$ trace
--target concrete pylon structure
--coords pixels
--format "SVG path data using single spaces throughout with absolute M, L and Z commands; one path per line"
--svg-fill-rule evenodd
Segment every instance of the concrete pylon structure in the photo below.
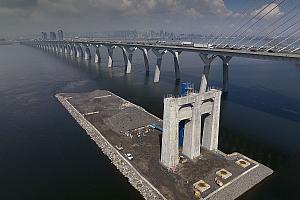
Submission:
M 159 82 L 160 78 L 160 74 L 161 70 L 162 59 L 163 55 L 167 53 L 167 50 L 152 49 L 153 53 L 156 55 L 157 59 L 156 65 L 155 68 L 154 81 L 155 83 Z
M 190 159 L 195 159 L 201 155 L 201 146 L 209 150 L 218 150 L 219 122 L 220 114 L 221 94 L 222 92 L 218 90 L 211 90 L 203 93 L 191 93 L 186 96 L 177 98 L 173 97 L 167 98 L 164 99 L 163 131 L 161 155 L 161 163 L 169 169 L 173 169 L 178 165 L 180 152 L 179 149 L 179 124 L 183 119 L 185 122 L 183 144 L 182 152 L 181 153 Z M 203 123 L 205 126 L 201 127 Z
M 144 64 L 146 72 L 146 74 L 149 74 L 150 71 L 149 64 L 148 51 L 149 53 L 150 48 L 139 47 L 140 50 L 142 51 L 144 59 Z
M 174 61 L 175 75 L 176 81 L 179 81 L 180 79 L 180 75 L 179 60 L 179 56 L 182 52 L 183 51 L 168 50 L 173 56 L 174 57 Z
M 214 55 L 210 56 L 208 54 L 204 54 L 200 53 L 199 55 L 202 60 L 204 63 L 204 68 L 203 73 L 201 79 L 200 87 L 199 92 L 202 93 L 206 91 L 207 90 L 208 80 L 211 64 L 213 60 L 218 56 Z
M 117 47 L 114 45 L 106 45 L 108 53 L 108 65 L 107 65 L 110 69 L 113 65 L 113 50 Z
M 138 48 L 136 47 L 132 47 L 124 46 L 122 47 L 121 48 L 123 53 L 125 65 L 125 70 L 127 74 L 131 73 L 132 69 L 132 64 L 133 52 Z
M 228 92 L 229 84 L 229 63 L 232 58 L 231 56 L 218 56 L 222 59 L 223 63 L 223 92 L 226 93 Z

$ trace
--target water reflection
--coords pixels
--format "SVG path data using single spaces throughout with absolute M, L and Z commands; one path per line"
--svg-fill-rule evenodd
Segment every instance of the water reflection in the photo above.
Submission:
M 237 135 L 226 130 L 227 129 L 222 129 L 219 139 L 219 146 L 220 150 L 221 150 L 228 153 L 234 152 L 238 152 L 243 154 L 249 157 L 270 167 L 275 171 L 282 166 L 282 163 L 284 163 L 286 159 L 286 155 L 275 150 L 271 147 L 268 147 L 267 145 L 254 142 L 248 139 L 244 138 L 240 135 Z
M 226 153 L 239 152 L 270 167 L 275 170 L 275 174 L 271 177 L 271 183 L 261 184 L 264 190 L 254 189 L 249 192 L 253 195 L 247 199 L 277 199 L 282 193 L 282 187 L 278 184 L 283 179 L 288 179 L 295 185 L 296 181 L 299 177 L 299 173 L 295 175 L 291 172 L 297 172 L 297 167 L 300 163 L 296 145 L 299 140 L 300 105 L 299 96 L 297 92 L 297 87 L 292 88 L 294 91 L 288 95 L 279 91 L 276 86 L 264 87 L 271 73 L 281 68 L 276 68 L 276 62 L 272 64 L 275 68 L 266 69 L 264 64 L 252 62 L 246 66 L 242 63 L 232 64 L 229 94 L 223 95 L 222 104 L 222 113 L 225 117 L 221 120 L 219 148 Z M 132 74 L 128 75 L 125 74 L 125 69 L 122 55 L 116 55 L 113 69 L 107 67 L 107 61 L 104 56 L 100 63 L 88 62 L 73 56 L 63 55 L 59 57 L 52 53 L 49 53 L 54 57 L 58 58 L 61 62 L 78 69 L 84 74 L 88 74 L 93 81 L 93 86 L 88 85 L 91 81 L 85 75 L 82 84 L 73 84 L 72 91 L 79 92 L 83 87 L 87 90 L 99 89 L 107 89 L 137 104 L 142 106 L 147 110 L 159 117 L 162 117 L 163 107 L 163 95 L 170 94 L 176 95 L 180 94 L 180 87 L 179 82 L 175 82 L 172 61 L 164 63 L 166 65 L 162 67 L 162 78 L 160 83 L 153 83 L 153 69 L 146 75 L 142 60 L 135 60 Z M 192 81 L 198 88 L 201 68 L 188 68 L 189 65 L 199 66 L 190 60 L 188 65 L 182 67 L 182 80 Z M 298 83 L 297 78 L 291 79 L 289 77 L 298 72 L 293 71 L 295 67 L 286 66 L 287 71 L 279 71 L 281 79 L 285 84 L 292 83 Z M 216 69 L 216 73 L 212 72 L 209 84 L 214 86 L 221 87 L 222 79 L 215 79 L 216 75 L 222 73 Z M 291 199 L 296 199 L 297 194 L 289 189 L 289 187 L 284 187 L 283 191 L 289 191 Z M 248 73 L 252 72 L 255 76 L 249 78 Z M 261 72 L 261 68 L 266 71 L 265 74 Z M 86 81 L 88 86 L 83 86 Z M 290 170 L 286 170 L 288 166 Z

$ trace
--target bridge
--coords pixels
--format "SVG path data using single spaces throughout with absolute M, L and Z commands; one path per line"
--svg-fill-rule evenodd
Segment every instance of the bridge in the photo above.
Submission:
M 148 54 L 150 50 L 153 52 L 156 57 L 156 63 L 154 75 L 154 83 L 159 82 L 162 64 L 163 55 L 168 52 L 172 54 L 174 59 L 174 71 L 176 80 L 180 80 L 180 71 L 181 71 L 179 59 L 180 55 L 183 51 L 192 52 L 198 54 L 204 65 L 204 68 L 200 84 L 199 93 L 207 91 L 208 80 L 211 64 L 216 58 L 220 58 L 223 63 L 223 92 L 228 92 L 229 72 L 229 68 L 230 60 L 234 57 L 239 57 L 257 59 L 280 61 L 296 62 L 296 63 L 300 62 L 300 53 L 280 52 L 274 52 L 259 50 L 261 51 L 252 51 L 245 48 L 241 49 L 202 47 L 187 46 L 178 44 L 167 44 L 139 42 L 113 41 L 78 40 L 74 41 L 70 41 L 66 40 L 62 41 L 42 41 L 36 40 L 23 43 L 31 46 L 42 49 L 45 51 L 57 54 L 64 54 L 76 57 L 80 59 L 91 60 L 92 58 L 92 48 L 96 49 L 95 50 L 94 60 L 96 64 L 101 61 L 100 48 L 102 47 L 106 48 L 108 53 L 108 60 L 107 67 L 113 67 L 113 53 L 115 48 L 120 48 L 123 53 L 125 65 L 125 72 L 128 74 L 132 72 L 132 64 L 133 52 L 141 49 L 144 59 L 145 70 L 147 74 L 150 72 Z
M 179 60 L 180 54 L 184 51 L 193 52 L 199 55 L 204 64 L 204 68 L 199 89 L 200 93 L 207 91 L 207 82 L 212 62 L 217 58 L 221 59 L 223 63 L 223 91 L 228 92 L 229 70 L 229 66 L 230 62 L 233 57 L 238 57 L 279 61 L 300 62 L 300 34 L 300 25 L 299 13 L 300 3 L 293 3 L 288 0 L 268 0 L 266 5 L 253 14 L 251 7 L 246 6 L 244 11 L 240 13 L 239 20 L 233 24 L 234 16 L 235 12 L 224 18 L 221 26 L 216 26 L 214 30 L 203 39 L 202 44 L 193 44 L 192 42 L 172 43 L 168 43 L 164 41 L 151 42 L 146 36 L 145 41 L 139 41 L 115 40 L 105 41 L 79 38 L 64 40 L 61 29 L 58 33 L 59 37 L 58 42 L 54 32 L 50 32 L 50 41 L 44 32 L 42 40 L 33 40 L 25 43 L 52 53 L 62 53 L 84 59 L 88 60 L 92 59 L 92 48 L 96 49 L 94 57 L 96 63 L 100 62 L 101 57 L 99 49 L 102 47 L 107 48 L 108 56 L 108 67 L 113 67 L 113 53 L 115 48 L 120 48 L 123 53 L 126 73 L 131 73 L 133 52 L 137 50 L 141 50 L 143 54 L 146 73 L 149 73 L 149 63 L 148 54 L 151 49 L 156 57 L 156 63 L 154 77 L 154 82 L 159 82 L 162 64 L 163 55 L 169 52 L 174 56 L 174 68 L 176 80 L 180 80 L 180 64 Z M 286 9 L 284 13 L 279 10 Z M 253 4 L 262 4 L 257 2 Z

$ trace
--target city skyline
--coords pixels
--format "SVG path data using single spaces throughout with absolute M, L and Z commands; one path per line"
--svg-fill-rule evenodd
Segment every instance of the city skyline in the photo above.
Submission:
M 226 22 L 228 25 L 233 26 L 238 23 L 240 18 L 253 15 L 270 2 L 266 0 L 260 1 L 251 1 L 247 0 L 242 2 L 234 0 L 202 0 L 198 1 L 194 0 L 183 1 L 175 0 L 144 0 L 140 1 L 134 0 L 90 0 L 86 1 L 72 0 L 63 0 L 59 1 L 53 0 L 30 0 L 26 1 L 16 0 L 0 0 L 0 26 L 5 27 L 0 33 L 3 36 L 18 36 L 32 34 L 38 32 L 62 29 L 68 32 L 94 32 L 124 30 L 163 30 L 175 32 L 192 33 L 204 33 L 208 34 Z M 290 5 L 288 6 L 279 6 L 270 14 L 270 18 L 282 15 Z M 296 0 L 290 0 L 290 3 L 294 1 Z M 276 6 L 278 2 L 274 2 Z

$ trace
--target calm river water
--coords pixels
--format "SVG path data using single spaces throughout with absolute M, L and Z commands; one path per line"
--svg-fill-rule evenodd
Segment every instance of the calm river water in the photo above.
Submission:
M 134 190 L 75 121 L 56 100 L 54 94 L 61 92 L 76 92 L 91 91 L 97 89 L 107 89 L 137 104 L 142 106 L 155 115 L 162 117 L 163 107 L 163 98 L 165 94 L 178 94 L 179 88 L 175 83 L 172 55 L 168 54 L 164 56 L 160 83 L 153 84 L 153 75 L 155 60 L 150 52 L 151 74 L 146 76 L 141 52 L 136 51 L 134 56 L 132 75 L 124 75 L 124 62 L 121 50 L 116 48 L 114 55 L 114 68 L 110 69 L 106 67 L 107 53 L 105 49 L 101 49 L 102 57 L 101 64 L 97 65 L 74 59 L 54 56 L 40 50 L 18 45 L 10 46 L 0 46 L 0 199 L 20 199 L 24 200 L 43 199 L 142 199 L 138 192 Z M 292 63 L 255 60 L 235 58 L 231 61 L 230 72 L 230 81 L 229 94 L 223 97 L 220 133 L 220 144 L 219 148 L 227 153 L 238 151 L 272 168 L 276 172 L 260 184 L 239 198 L 260 200 L 273 199 L 300 199 L 300 155 L 300 66 Z M 198 54 L 183 52 L 180 57 L 182 77 L 182 81 L 192 81 L 198 89 L 203 66 Z M 222 79 L 222 66 L 220 61 L 216 60 L 213 64 L 209 84 L 216 87 L 221 87 Z

